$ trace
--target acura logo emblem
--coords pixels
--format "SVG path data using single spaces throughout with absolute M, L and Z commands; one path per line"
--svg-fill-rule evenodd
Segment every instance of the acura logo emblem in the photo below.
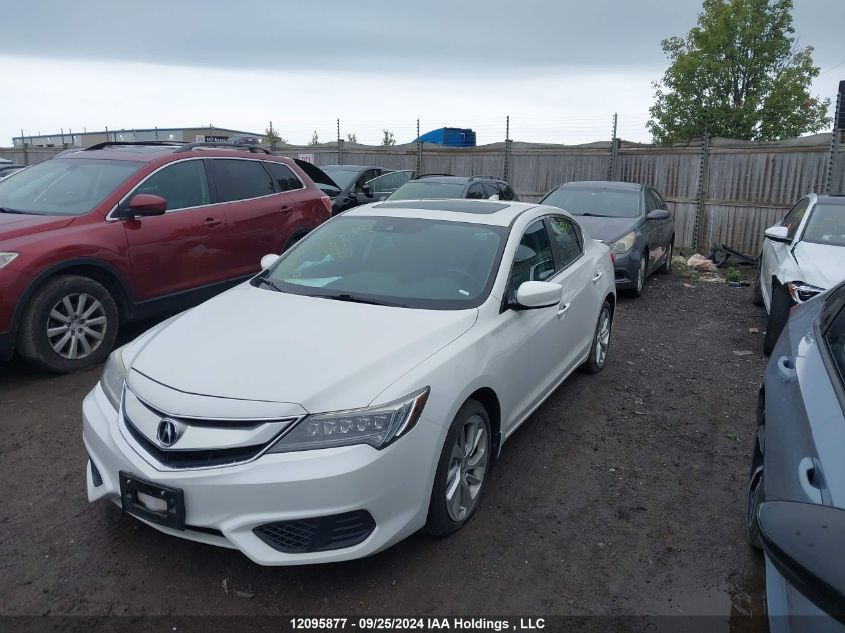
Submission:
M 178 440 L 177 428 L 176 423 L 171 418 L 163 418 L 159 423 L 157 431 L 157 440 L 160 445 L 164 447 L 170 447 Z

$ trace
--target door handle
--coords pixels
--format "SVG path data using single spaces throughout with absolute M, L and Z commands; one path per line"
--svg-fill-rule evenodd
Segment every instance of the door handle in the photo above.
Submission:
M 204 222 L 202 224 L 207 227 L 214 227 L 219 225 L 223 223 L 223 221 L 219 219 L 210 218 L 206 218 Z
M 821 472 L 816 461 L 812 458 L 808 457 L 804 457 L 799 463 L 798 470 L 799 483 L 803 492 L 810 501 L 817 504 L 823 504 L 821 489 L 817 486 L 821 478 Z
M 288 205 L 284 205 L 280 208 L 280 212 L 284 212 L 290 210 L 290 208 Z
M 597 271 L 592 278 L 592 283 L 596 285 L 601 278 L 603 274 L 601 271 Z
M 557 316 L 558 318 L 562 318 L 564 317 L 566 312 L 569 310 L 571 303 L 565 303 L 562 308 L 557 311 Z

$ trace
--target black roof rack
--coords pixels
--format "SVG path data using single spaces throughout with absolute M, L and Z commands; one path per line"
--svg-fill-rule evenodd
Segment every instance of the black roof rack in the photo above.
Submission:
M 498 181 L 502 180 L 502 179 L 496 176 L 480 175 L 474 175 L 469 178 L 469 180 L 486 179 L 494 180 Z
M 413 179 L 418 179 L 426 177 L 454 177 L 454 175 L 453 174 L 443 173 L 430 173 L 426 174 L 421 174 L 414 177 Z
M 171 146 L 175 147 L 181 145 L 182 143 L 178 141 L 106 141 L 87 147 L 82 151 L 87 151 L 103 149 L 107 147 L 122 146 Z
M 246 144 L 236 144 L 224 142 L 190 142 L 179 146 L 176 151 L 180 152 L 192 150 L 196 148 L 217 147 L 228 149 L 247 150 L 253 153 L 257 153 L 262 152 L 266 154 L 272 154 L 269 150 L 256 145 Z

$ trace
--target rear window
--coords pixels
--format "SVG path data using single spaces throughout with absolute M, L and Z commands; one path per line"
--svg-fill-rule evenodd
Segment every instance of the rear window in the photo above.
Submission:
M 456 198 L 462 198 L 463 193 L 465 186 L 463 183 L 448 183 L 432 181 L 411 181 L 401 186 L 386 199 L 391 200 L 443 199 Z
M 265 166 L 269 171 L 278 190 L 283 192 L 302 189 L 303 185 L 291 169 L 284 164 L 272 162 L 265 162 Z
M 227 159 L 211 159 L 211 163 L 214 175 L 216 189 L 219 202 L 227 202 L 255 198 L 275 193 L 273 182 L 268 173 L 264 168 L 261 161 L 253 160 Z
M 45 215 L 78 216 L 92 211 L 142 166 L 142 162 L 96 159 L 60 159 L 54 158 L 21 171 L 12 178 L 0 180 L 0 207 L 25 213 Z
M 620 191 L 596 189 L 581 189 L 561 187 L 548 194 L 540 203 L 561 208 L 575 216 L 582 215 L 605 217 L 623 217 L 634 218 L 640 216 L 640 195 L 638 191 Z

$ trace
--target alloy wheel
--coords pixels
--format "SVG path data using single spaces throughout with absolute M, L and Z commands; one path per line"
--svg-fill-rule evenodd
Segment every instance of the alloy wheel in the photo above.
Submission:
M 61 357 L 70 360 L 84 359 L 92 354 L 101 344 L 105 337 L 108 322 L 103 304 L 93 296 L 85 292 L 69 294 L 60 299 L 50 311 L 46 327 L 47 338 L 53 350 Z
M 461 522 L 472 512 L 477 503 L 488 465 L 488 445 L 486 425 L 480 415 L 473 415 L 466 420 L 457 435 L 452 451 L 447 472 L 446 505 L 450 518 L 456 522 Z
M 599 367 L 603 367 L 605 363 L 607 356 L 611 331 L 611 322 L 609 310 L 604 308 L 601 314 L 599 324 L 596 333 L 596 362 Z

